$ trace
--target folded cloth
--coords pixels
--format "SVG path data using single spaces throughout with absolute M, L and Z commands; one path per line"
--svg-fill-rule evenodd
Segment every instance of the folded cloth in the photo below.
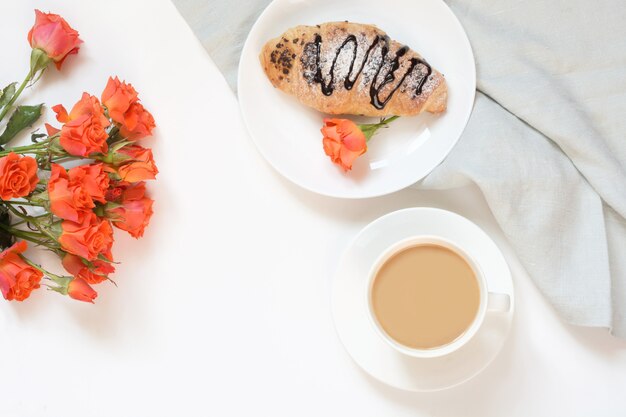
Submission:
M 461 140 L 445 161 L 415 187 L 441 189 L 474 183 L 481 189 L 497 221 L 535 283 L 566 321 L 577 325 L 607 327 L 614 335 L 626 338 L 626 258 L 623 254 L 626 243 L 626 61 L 626 7 L 621 1 L 543 0 L 512 1 L 488 0 L 477 2 L 449 0 L 448 3 L 466 29 L 476 57 L 478 92 L 473 113 Z M 269 0 L 250 0 L 245 8 L 234 8 L 229 0 L 173 0 L 234 90 L 239 53 L 249 29 Z

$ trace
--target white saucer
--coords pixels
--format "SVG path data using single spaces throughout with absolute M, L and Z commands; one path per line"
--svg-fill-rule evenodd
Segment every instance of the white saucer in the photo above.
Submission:
M 343 344 L 356 363 L 373 377 L 396 388 L 413 391 L 434 391 L 449 388 L 464 382 L 481 372 L 497 355 L 504 343 L 512 322 L 514 307 L 514 292 L 511 274 L 503 255 L 488 235 L 468 219 L 448 211 L 432 208 L 410 208 L 391 213 L 372 222 L 359 233 L 343 255 L 336 274 L 333 288 L 332 307 L 336 329 Z M 470 257 L 475 260 L 485 275 L 488 291 L 509 294 L 511 303 L 509 312 L 488 312 L 481 328 L 469 342 L 458 350 L 443 357 L 426 359 L 409 357 L 394 350 L 376 331 L 368 317 L 366 290 L 370 268 L 382 252 L 397 242 L 416 235 L 435 235 L 453 241 L 465 250 Z
M 242 51 L 238 76 L 238 96 L 243 119 L 254 142 L 262 155 L 284 177 L 304 188 L 324 195 L 346 198 L 363 198 L 384 195 L 404 188 L 418 181 L 432 171 L 448 154 L 456 143 L 465 127 L 472 110 L 476 85 L 474 57 L 469 41 L 459 21 L 442 0 L 394 0 L 392 6 L 389 1 L 373 0 L 274 0 L 261 14 L 250 32 Z M 404 117 L 397 121 L 388 129 L 381 129 L 369 143 L 367 153 L 357 159 L 351 172 L 345 173 L 324 154 L 320 129 L 325 115 L 300 103 L 294 98 L 273 87 L 261 67 L 258 56 L 264 44 L 293 26 L 345 20 L 353 22 L 375 24 L 388 33 L 390 37 L 404 43 L 420 53 L 435 68 L 444 74 L 448 87 L 447 111 L 439 115 L 425 114 L 413 117 Z M 378 118 L 351 118 L 361 123 L 373 123 Z

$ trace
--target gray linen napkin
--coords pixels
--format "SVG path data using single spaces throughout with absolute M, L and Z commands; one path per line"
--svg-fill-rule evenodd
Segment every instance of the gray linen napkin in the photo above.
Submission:
M 416 187 L 445 189 L 474 182 L 481 189 L 496 219 L 535 283 L 565 320 L 576 325 L 607 327 L 614 335 L 626 338 L 626 139 L 626 24 L 626 4 L 619 1 L 556 0 L 551 2 L 536 0 L 519 1 L 485 0 L 478 2 L 447 0 L 465 28 L 473 47 L 477 64 L 478 92 L 473 113 L 461 140 L 444 162 Z M 230 0 L 173 0 L 234 90 L 239 53 L 249 29 L 269 0 L 250 0 L 243 8 L 233 7 Z

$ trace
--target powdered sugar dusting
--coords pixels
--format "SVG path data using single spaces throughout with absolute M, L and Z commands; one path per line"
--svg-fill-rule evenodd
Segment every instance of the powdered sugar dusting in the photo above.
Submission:
M 333 91 L 342 89 L 349 90 L 354 86 L 359 93 L 365 92 L 372 96 L 372 105 L 382 110 L 389 98 L 397 92 L 419 102 L 424 102 L 440 83 L 441 76 L 434 74 L 430 75 L 431 69 L 417 53 L 388 38 L 384 33 L 369 31 L 370 37 L 364 31 L 353 28 L 350 33 L 345 26 L 328 24 L 318 27 L 314 42 L 309 42 L 304 45 L 301 60 L 304 77 L 308 84 L 320 83 L 322 91 L 325 95 L 331 95 Z
M 337 47 L 341 49 L 335 61 L 333 71 L 334 75 L 334 79 L 337 80 L 334 84 L 341 84 L 341 82 L 345 80 L 348 75 L 349 70 L 354 58 L 355 48 L 357 48 L 358 43 L 353 42 L 349 42 L 342 46 L 341 44 Z M 334 59 L 334 55 L 330 60 L 330 64 L 327 66 L 332 67 L 332 60 Z M 329 70 L 329 74 L 326 75 L 326 79 L 330 79 L 330 68 Z
M 314 82 L 316 72 L 318 67 L 317 60 L 317 45 L 312 42 L 308 42 L 304 47 L 303 52 L 301 58 L 301 62 L 303 70 L 303 75 L 306 81 L 310 84 Z
M 369 90 L 371 82 L 379 71 L 379 68 L 381 68 L 381 72 L 385 69 L 380 67 L 384 65 L 383 61 L 385 58 L 382 54 L 382 50 L 385 45 L 385 41 L 381 39 L 374 47 L 370 52 L 367 62 L 366 62 L 357 87 L 359 91 Z
M 422 82 L 423 78 L 428 76 L 428 68 L 424 63 L 419 63 L 409 76 L 408 75 L 405 81 L 405 89 L 413 92 L 413 97 L 418 96 L 417 91 L 420 83 Z M 423 84 L 419 95 L 427 97 L 433 92 L 437 85 L 436 78 L 430 75 Z

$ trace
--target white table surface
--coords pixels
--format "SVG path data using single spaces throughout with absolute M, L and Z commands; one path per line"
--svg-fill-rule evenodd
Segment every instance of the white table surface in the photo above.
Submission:
M 144 239 L 138 242 L 117 232 L 116 257 L 122 262 L 115 277 L 119 287 L 103 284 L 96 305 L 83 304 L 40 290 L 23 304 L 0 301 L 0 416 L 422 416 L 623 416 L 626 412 L 626 342 L 612 338 L 604 329 L 575 328 L 561 322 L 517 262 L 479 193 L 473 189 L 428 192 L 406 190 L 386 197 L 361 201 L 343 201 L 318 196 L 297 188 L 278 176 L 257 153 L 240 120 L 236 99 L 169 0 L 62 1 L 4 1 L 0 3 L 2 54 L 0 77 L 3 83 L 24 78 L 30 52 L 25 38 L 34 18 L 33 7 L 62 14 L 80 33 L 85 42 L 78 56 L 69 58 L 61 73 L 51 69 L 40 83 L 25 94 L 23 101 L 73 104 L 84 89 L 99 95 L 109 75 L 117 75 L 133 83 L 159 125 L 151 141 L 161 173 L 151 187 L 156 213 Z M 334 331 L 329 304 L 331 278 L 341 253 L 361 227 L 393 209 L 429 205 L 456 211 L 482 226 L 502 248 L 515 275 L 517 310 L 510 338 L 492 365 L 472 381 L 451 390 L 426 394 L 406 393 L 383 385 L 362 372 L 345 352 Z

